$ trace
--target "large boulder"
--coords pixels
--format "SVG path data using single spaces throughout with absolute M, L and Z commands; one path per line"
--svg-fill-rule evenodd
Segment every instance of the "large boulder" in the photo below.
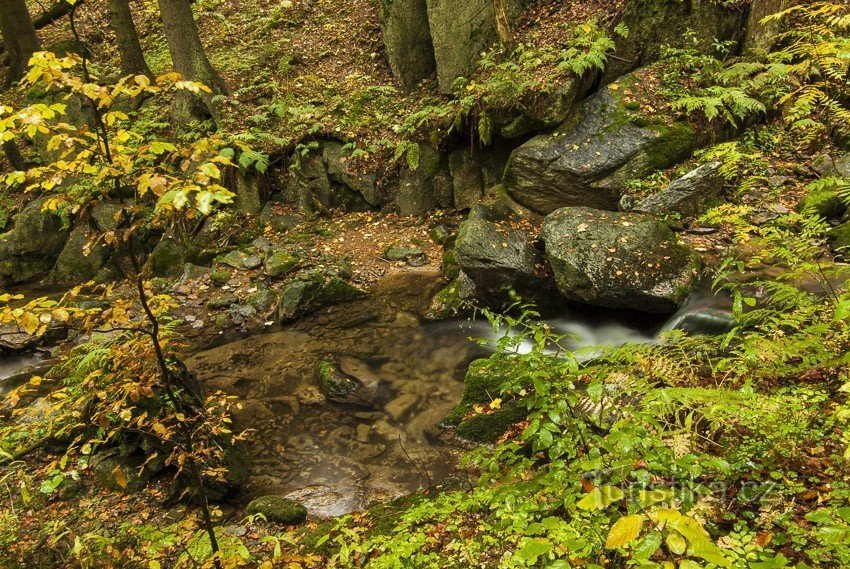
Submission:
M 685 123 L 650 123 L 641 117 L 632 115 L 618 97 L 618 91 L 609 86 L 581 104 L 574 115 L 551 134 L 539 135 L 513 151 L 505 172 L 505 184 L 511 196 L 522 205 L 541 213 L 549 213 L 561 207 L 578 206 L 615 210 L 628 180 L 645 177 L 656 170 L 670 166 L 686 158 L 691 153 L 695 138 L 694 129 Z
M 0 285 L 5 286 L 33 281 L 50 270 L 67 242 L 70 232 L 66 223 L 54 212 L 44 210 L 44 205 L 47 198 L 38 198 L 27 205 L 15 218 L 13 228 L 9 231 L 0 235 Z
M 590 304 L 615 308 L 631 308 L 648 312 L 667 313 L 675 311 L 687 298 L 699 279 L 700 260 L 691 248 L 679 242 L 673 232 L 665 225 L 646 215 L 609 212 L 580 207 L 558 209 L 545 218 L 542 234 L 547 256 L 560 293 L 569 299 Z
M 426 0 L 381 0 L 380 24 L 388 62 L 394 75 L 405 90 L 411 90 L 421 81 L 434 73 L 436 65 L 428 20 Z
M 632 211 L 639 213 L 650 213 L 658 215 L 677 213 L 684 217 L 696 216 L 704 212 L 713 200 L 719 197 L 723 189 L 724 181 L 720 171 L 721 167 L 721 162 L 713 162 L 699 167 L 672 182 L 663 190 L 644 199 L 637 204 Z
M 286 200 L 297 205 L 301 209 L 309 212 L 334 210 L 353 211 L 364 211 L 369 209 L 370 205 L 361 193 L 353 189 L 344 182 L 342 176 L 343 166 L 335 167 L 330 169 L 340 175 L 332 176 L 323 154 L 314 152 L 300 158 L 296 166 L 290 168 L 289 177 L 284 192 Z
M 747 10 L 736 7 L 726 7 L 714 0 L 626 0 L 621 21 L 629 30 L 627 37 L 618 37 L 616 53 L 617 58 L 611 60 L 606 69 L 606 77 L 613 79 L 636 68 L 656 61 L 662 57 L 664 46 L 684 48 L 694 48 L 703 53 L 712 53 L 716 40 L 738 42 L 743 39 Z
M 468 76 L 477 64 L 481 53 L 498 38 L 494 3 L 490 0 L 469 0 L 461 2 L 454 0 L 426 0 L 428 16 L 440 90 L 445 93 L 452 93 L 455 80 L 463 76 Z M 522 15 L 524 0 L 503 0 L 508 21 L 514 22 Z
M 504 297 L 509 289 L 520 290 L 530 288 L 535 280 L 535 269 L 539 260 L 539 253 L 529 244 L 530 238 L 524 233 L 511 227 L 506 223 L 499 223 L 480 218 L 466 220 L 460 225 L 455 246 L 455 257 L 460 268 L 475 284 L 478 294 L 496 297 Z

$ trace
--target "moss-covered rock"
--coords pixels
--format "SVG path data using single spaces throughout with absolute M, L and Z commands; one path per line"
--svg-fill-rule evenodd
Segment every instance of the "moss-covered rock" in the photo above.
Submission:
M 631 308 L 648 312 L 673 313 L 687 298 L 699 280 L 700 261 L 693 249 L 678 241 L 674 233 L 665 225 L 647 215 L 617 213 L 577 207 L 560 209 L 547 216 L 543 226 L 542 234 L 547 256 L 559 290 L 566 298 L 584 303 L 615 308 Z
M 475 285 L 471 279 L 461 271 L 458 276 L 448 285 L 436 294 L 432 300 L 426 318 L 430 320 L 442 320 L 454 317 L 466 311 L 470 308 L 470 304 L 475 300 L 476 294 Z
M 70 233 L 69 229 L 55 212 L 45 211 L 43 207 L 47 198 L 40 198 L 31 202 L 19 213 L 14 218 L 13 228 L 0 236 L 0 286 L 29 282 L 47 273 L 52 267 L 66 243 Z
M 477 216 L 462 223 L 459 228 L 454 250 L 459 269 L 473 281 L 478 295 L 482 300 L 506 298 L 510 290 L 521 291 L 531 289 L 540 282 L 535 275 L 535 269 L 539 260 L 539 254 L 530 244 L 529 236 L 505 223 L 492 222 Z
M 515 150 L 512 154 L 505 173 L 505 185 L 511 197 L 524 206 L 541 213 L 548 213 L 565 206 L 584 206 L 602 209 L 615 210 L 628 181 L 645 176 L 679 162 L 689 156 L 695 144 L 694 129 L 685 123 L 635 124 L 636 117 L 621 103 L 618 91 L 608 87 L 580 104 L 574 116 L 551 134 L 537 136 Z
M 475 66 L 481 54 L 497 37 L 496 19 L 493 2 L 489 0 L 468 0 L 461 2 L 453 0 L 427 0 L 427 11 L 440 89 L 445 93 L 452 93 L 455 80 L 462 76 L 468 76 Z M 506 16 L 509 21 L 515 21 L 522 13 L 525 2 L 521 0 L 505 0 Z
M 295 525 L 304 522 L 307 517 L 307 511 L 304 506 L 290 499 L 280 496 L 271 495 L 260 497 L 250 502 L 246 508 L 247 514 L 262 514 L 268 521 L 291 525 Z
M 846 222 L 830 230 L 828 234 L 832 247 L 838 253 L 845 259 L 850 258 L 850 222 Z
M 428 262 L 428 257 L 422 250 L 415 247 L 397 247 L 389 247 L 385 252 L 383 258 L 389 261 L 396 262 L 403 261 L 411 266 L 418 267 L 425 266 Z
M 183 268 L 186 263 L 195 263 L 198 259 L 199 249 L 176 238 L 169 236 L 164 236 L 157 244 L 154 248 L 148 260 L 148 267 L 153 275 L 159 277 L 172 277 L 179 276 L 182 272 Z
M 393 74 L 405 90 L 410 90 L 421 81 L 435 72 L 436 65 L 428 20 L 426 0 L 381 0 L 380 21 L 383 41 L 385 46 L 387 59 Z
M 314 275 L 307 278 L 299 279 L 285 285 L 281 291 L 278 309 L 278 317 L 283 324 L 293 322 L 323 307 L 360 298 L 367 293 L 338 277 L 329 277 L 325 275 Z
M 91 466 L 95 479 L 102 487 L 116 492 L 137 493 L 143 489 L 149 478 L 149 474 L 143 466 L 145 458 L 139 457 L 122 458 L 114 455 L 97 455 L 92 459 Z
M 495 442 L 511 425 L 523 419 L 526 411 L 519 402 L 512 399 L 503 402 L 500 396 L 503 383 L 510 371 L 510 363 L 498 358 L 488 358 L 474 361 L 470 366 L 464 380 L 464 389 L 461 401 L 443 421 L 443 425 L 456 427 L 458 435 L 473 442 L 490 443 Z M 498 409 L 475 413 L 473 408 L 490 404 L 496 399 L 500 399 L 500 405 Z
M 736 7 L 725 7 L 722 3 L 711 0 L 626 0 L 621 21 L 628 29 L 628 37 L 619 37 L 617 43 L 617 59 L 611 60 L 606 68 L 606 77 L 613 79 L 640 66 L 649 64 L 661 58 L 664 46 L 695 48 L 704 53 L 711 53 L 716 41 L 740 42 L 743 38 L 747 11 Z
M 284 276 L 295 269 L 300 265 L 300 261 L 298 257 L 286 251 L 276 251 L 269 254 L 264 261 L 264 271 L 266 275 L 272 278 L 278 278 Z
M 87 281 L 93 278 L 107 262 L 109 258 L 109 250 L 98 242 L 92 243 L 93 239 L 89 229 L 84 226 L 79 226 L 72 231 L 68 240 L 57 259 L 51 279 L 56 282 L 73 284 Z

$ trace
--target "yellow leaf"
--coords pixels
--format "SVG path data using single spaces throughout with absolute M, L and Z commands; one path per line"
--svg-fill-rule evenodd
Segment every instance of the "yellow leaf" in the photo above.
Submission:
M 644 516 L 640 515 L 628 515 L 617 520 L 611 528 L 607 537 L 605 545 L 606 548 L 613 548 L 625 546 L 636 539 L 640 534 L 644 521 Z
M 125 475 L 123 471 L 120 466 L 116 466 L 112 471 L 112 475 L 114 476 L 116 481 L 121 488 L 127 488 L 127 480 Z
M 498 398 L 493 400 L 490 404 L 490 408 L 493 410 L 497 410 L 501 408 L 502 400 L 503 399 Z

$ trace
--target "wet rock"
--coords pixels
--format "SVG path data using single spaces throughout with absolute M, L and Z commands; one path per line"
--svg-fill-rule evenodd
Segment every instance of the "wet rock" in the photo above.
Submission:
M 428 21 L 426 0 L 382 0 L 380 14 L 381 34 L 386 50 L 387 59 L 393 74 L 405 90 L 410 90 L 421 81 L 435 72 L 436 66 Z
M 207 308 L 211 310 L 217 310 L 230 307 L 231 305 L 238 304 L 239 299 L 236 295 L 232 294 L 227 294 L 222 296 L 215 298 L 210 299 L 206 304 Z
M 29 282 L 46 273 L 51 269 L 65 245 L 69 235 L 69 230 L 54 212 L 44 211 L 46 197 L 34 200 L 14 217 L 14 224 L 12 229 L 0 235 L 0 285 L 7 286 L 13 284 Z
M 434 296 L 426 316 L 427 320 L 445 320 L 459 315 L 469 309 L 476 297 L 476 285 L 468 276 L 461 271 L 455 279 L 448 285 Z
M 428 264 L 428 256 L 420 249 L 413 247 L 391 247 L 384 252 L 384 258 L 389 261 L 396 262 L 402 261 L 413 267 L 420 267 Z
M 464 222 L 460 225 L 455 246 L 455 256 L 460 269 L 475 285 L 476 293 L 481 296 L 497 299 L 506 297 L 509 290 L 523 290 L 532 288 L 539 279 L 535 278 L 535 268 L 539 259 L 539 254 L 529 243 L 530 239 L 526 234 L 509 226 L 489 221 L 477 217 Z
M 659 215 L 677 213 L 685 217 L 690 217 L 702 214 L 707 210 L 711 202 L 719 197 L 723 189 L 724 181 L 720 171 L 722 164 L 718 162 L 713 162 L 697 168 L 671 183 L 663 190 L 640 201 L 632 210 L 637 213 L 649 213 Z
M 690 154 L 694 141 L 694 130 L 684 123 L 664 124 L 648 124 L 634 118 L 619 100 L 619 91 L 614 91 L 609 86 L 580 104 L 574 116 L 550 134 L 537 136 L 513 151 L 505 173 L 505 184 L 511 197 L 524 206 L 541 213 L 549 213 L 564 206 L 585 206 L 600 209 L 615 210 L 628 180 L 643 177 L 680 161 Z
M 452 235 L 451 231 L 444 225 L 435 225 L 429 229 L 429 236 L 433 242 L 439 245 L 445 245 L 450 239 Z
M 300 265 L 300 261 L 298 257 L 286 251 L 277 251 L 272 253 L 265 259 L 264 266 L 264 271 L 266 275 L 272 278 L 279 278 L 287 274 L 295 269 Z
M 605 212 L 588 208 L 564 208 L 551 213 L 545 220 L 542 233 L 548 259 L 559 290 L 566 298 L 584 303 L 615 308 L 625 307 L 659 313 L 674 312 L 687 298 L 698 281 L 700 260 L 691 248 L 679 242 L 673 232 L 665 225 L 646 215 Z
M 317 310 L 321 307 L 348 301 L 361 297 L 366 293 L 337 277 L 314 277 L 316 278 L 300 279 L 287 284 L 282 288 L 278 314 L 281 323 L 289 323 Z
M 271 495 L 258 498 L 250 502 L 246 508 L 247 514 L 261 514 L 269 521 L 289 525 L 293 525 L 301 523 L 305 521 L 307 517 L 307 511 L 304 506 L 290 499 L 280 496 Z

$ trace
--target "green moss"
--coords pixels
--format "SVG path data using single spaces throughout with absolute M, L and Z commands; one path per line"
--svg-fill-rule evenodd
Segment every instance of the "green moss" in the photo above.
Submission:
M 304 522 L 307 516 L 307 511 L 305 507 L 290 499 L 280 496 L 269 495 L 258 498 L 249 503 L 246 510 L 249 514 L 261 514 L 269 521 L 290 525 L 294 525 Z
M 829 231 L 828 235 L 834 250 L 842 252 L 846 255 L 850 250 L 850 222 L 846 222 L 836 227 Z
M 689 157 L 692 151 L 695 139 L 695 131 L 688 123 L 676 122 L 672 124 L 656 124 L 648 125 L 650 129 L 659 134 L 646 152 L 647 162 L 646 166 L 648 171 L 654 171 L 682 161 Z
M 299 266 L 300 262 L 299 258 L 286 251 L 278 251 L 269 255 L 266 259 L 264 265 L 266 275 L 272 278 L 278 278 L 283 276 L 290 272 Z

